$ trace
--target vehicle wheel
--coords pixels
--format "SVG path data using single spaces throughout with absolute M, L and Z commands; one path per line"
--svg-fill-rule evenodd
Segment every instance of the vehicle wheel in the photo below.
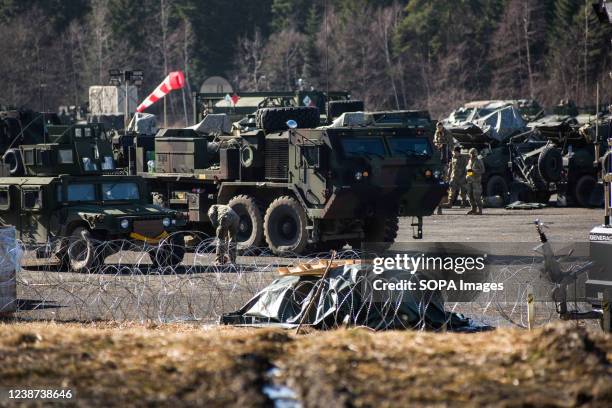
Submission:
M 307 226 L 307 217 L 305 211 L 297 200 L 288 196 L 282 196 L 273 201 L 268 208 L 265 214 L 264 221 L 264 235 L 270 249 L 277 255 L 283 254 L 294 253 L 299 254 L 305 249 L 308 242 L 306 226 Z
M 549 201 L 550 201 L 551 193 L 550 193 L 546 191 L 538 191 L 534 193 L 534 198 L 537 203 L 546 204 L 548 205 Z
M 590 175 L 582 175 L 578 180 L 575 186 L 574 191 L 574 197 L 579 206 L 584 207 L 591 207 L 591 196 L 597 184 L 597 181 L 594 176 Z
M 2 158 L 4 163 L 9 164 L 9 174 L 12 176 L 20 176 L 24 174 L 24 167 L 22 158 L 20 150 L 15 148 L 12 148 L 7 150 L 4 154 Z
M 533 202 L 535 194 L 533 190 L 528 183 L 520 182 L 512 182 L 510 189 L 510 198 L 509 202 L 512 203 L 519 201 L 522 202 Z
M 332 101 L 328 102 L 327 107 L 327 117 L 330 122 L 334 119 L 340 116 L 344 113 L 349 112 L 359 112 L 364 111 L 364 102 L 360 100 L 341 100 L 337 101 Z
M 69 238 L 62 237 L 60 238 L 58 237 L 53 244 L 52 250 L 54 255 L 59 261 L 59 266 L 60 270 L 70 270 L 70 265 L 68 253 L 69 243 Z
M 263 221 L 261 213 L 256 201 L 253 197 L 245 195 L 238 195 L 230 200 L 228 204 L 238 215 L 240 219 L 239 229 L 237 239 L 238 249 L 242 249 L 261 246 L 263 238 Z
M 169 237 L 161 241 L 156 248 L 149 251 L 149 256 L 153 266 L 153 268 L 166 268 L 170 267 L 173 268 L 179 265 L 183 261 L 185 253 L 185 245 L 183 233 L 174 233 Z
M 89 230 L 86 227 L 80 226 L 73 230 L 67 243 L 68 247 L 66 253 L 67 257 L 67 261 L 71 270 L 77 273 L 91 272 L 95 270 L 104 259 L 97 251 L 97 246 L 93 239 Z
M 538 160 L 538 170 L 542 178 L 547 182 L 555 183 L 561 180 L 563 167 L 563 161 L 561 149 L 551 146 L 547 146 L 540 154 Z
M 503 199 L 504 203 L 507 201 L 509 191 L 508 184 L 502 176 L 498 175 L 492 175 L 487 181 L 485 191 L 487 197 L 495 196 L 499 196 Z
M 379 218 L 371 219 L 366 222 L 365 229 L 365 235 L 364 242 L 378 242 L 393 243 L 396 239 L 399 228 L 399 217 L 389 217 L 381 219 Z
M 258 110 L 256 114 L 256 123 L 257 127 L 269 133 L 283 131 L 288 129 L 287 121 L 292 120 L 296 121 L 299 128 L 314 128 L 319 126 L 320 122 L 320 118 L 318 108 L 314 107 L 276 107 L 274 108 L 263 108 Z

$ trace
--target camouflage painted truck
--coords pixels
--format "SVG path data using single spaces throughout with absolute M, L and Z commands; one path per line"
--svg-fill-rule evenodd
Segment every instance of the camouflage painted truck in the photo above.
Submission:
M 66 266 L 77 272 L 90 270 L 103 263 L 105 258 L 120 249 L 108 241 L 120 239 L 135 241 L 143 244 L 155 266 L 175 265 L 183 261 L 184 249 L 181 234 L 172 234 L 187 222 L 179 212 L 148 204 L 149 195 L 146 184 L 140 177 L 117 174 L 110 144 L 106 139 L 102 128 L 97 125 L 77 125 L 72 126 L 48 126 L 48 143 L 25 145 L 9 149 L 4 157 L 11 156 L 11 161 L 3 164 L 0 176 L 0 224 L 15 226 L 20 240 L 28 247 L 37 248 L 37 256 L 43 258 L 55 255 Z
M 427 112 L 416 111 L 344 114 L 331 126 L 317 128 L 320 115 L 315 107 L 264 108 L 257 113 L 258 129 L 233 136 L 197 133 L 191 129 L 162 129 L 152 141 L 137 138 L 135 166 L 164 204 L 187 213 L 189 218 L 188 229 L 205 230 L 209 227 L 207 209 L 214 203 L 229 204 L 240 216 L 239 247 L 262 246 L 265 242 L 275 254 L 302 253 L 308 246 L 312 250 L 342 247 L 346 242 L 354 247 L 369 242 L 393 242 L 398 234 L 399 215 L 412 216 L 416 239 L 422 237 L 423 216 L 430 216 L 448 187 L 441 179 L 442 168 L 438 155 L 434 154 L 431 141 L 433 126 Z

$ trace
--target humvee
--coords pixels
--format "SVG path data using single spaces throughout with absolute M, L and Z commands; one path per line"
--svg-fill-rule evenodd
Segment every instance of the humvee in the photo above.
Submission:
M 54 255 L 73 270 L 79 272 L 92 269 L 101 264 L 105 258 L 117 250 L 109 241 L 123 239 L 141 242 L 148 251 L 154 266 L 176 265 L 182 261 L 184 254 L 182 235 L 173 233 L 184 226 L 186 222 L 181 213 L 148 203 L 149 194 L 146 183 L 139 177 L 117 174 L 110 144 L 105 138 L 103 129 L 97 124 L 67 126 L 48 126 L 48 143 L 24 145 L 7 150 L 0 178 L 0 224 L 15 226 L 19 238 L 26 246 L 38 247 L 37 256 L 44 257 Z
M 398 216 L 403 215 L 415 217 L 416 238 L 422 237 L 422 218 L 431 214 L 446 192 L 447 186 L 442 180 L 442 167 L 439 155 L 435 154 L 431 143 L 433 125 L 427 112 L 414 111 L 344 114 L 330 126 L 317 128 L 318 110 L 309 106 L 260 109 L 257 114 L 257 129 L 235 135 L 200 134 L 191 129 L 163 129 L 153 138 L 136 138 L 135 169 L 146 179 L 163 204 L 189 214 L 189 229 L 205 230 L 210 226 L 206 210 L 215 203 L 230 205 L 240 215 L 239 247 L 261 246 L 265 242 L 275 254 L 302 253 L 308 246 L 312 249 L 341 248 L 346 242 L 354 247 L 366 242 L 394 242 L 398 231 Z

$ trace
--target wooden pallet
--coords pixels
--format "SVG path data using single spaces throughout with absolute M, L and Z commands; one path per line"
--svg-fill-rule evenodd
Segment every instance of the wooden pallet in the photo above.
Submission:
M 282 276 L 322 276 L 331 261 L 322 259 L 315 263 L 301 263 L 293 266 L 285 267 L 278 267 L 278 273 Z M 334 268 L 349 265 L 355 265 L 372 263 L 368 260 L 352 259 L 346 260 L 335 260 L 331 262 L 330 268 Z

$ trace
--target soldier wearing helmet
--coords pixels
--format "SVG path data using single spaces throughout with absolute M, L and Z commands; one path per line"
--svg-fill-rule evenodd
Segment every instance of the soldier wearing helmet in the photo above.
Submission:
M 212 224 L 216 229 L 217 241 L 215 263 L 217 265 L 223 265 L 226 261 L 225 253 L 229 253 L 229 260 L 231 264 L 235 264 L 236 260 L 236 237 L 238 232 L 240 219 L 236 212 L 230 207 L 226 205 L 212 205 L 208 211 L 208 215 Z
M 469 215 L 473 214 L 482 215 L 482 176 L 485 171 L 485 167 L 483 161 L 478 155 L 478 149 L 472 148 L 469 152 L 469 160 L 466 169 L 467 173 L 466 178 L 471 209 L 467 214 Z

